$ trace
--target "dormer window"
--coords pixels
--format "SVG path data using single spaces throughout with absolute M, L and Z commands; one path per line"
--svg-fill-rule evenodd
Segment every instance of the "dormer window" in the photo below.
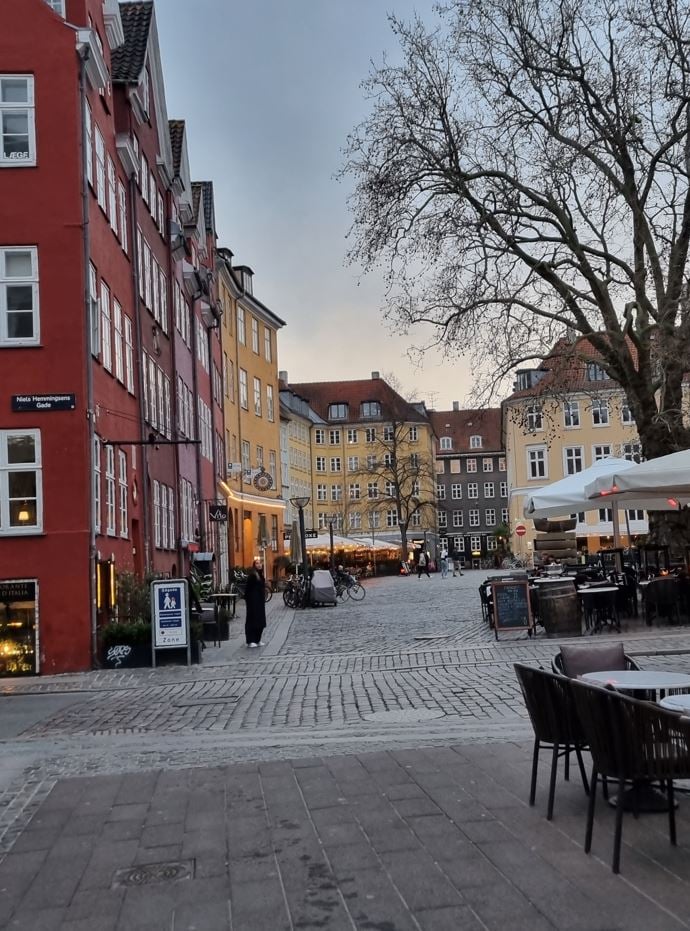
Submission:
M 594 381 L 602 381 L 608 379 L 608 375 L 600 365 L 596 363 L 587 363 L 587 380 L 591 382 Z
M 138 90 L 140 100 L 143 110 L 148 117 L 150 113 L 150 89 L 149 76 L 147 67 L 144 67 L 141 77 L 141 81 Z
M 333 403 L 329 405 L 328 412 L 328 420 L 343 420 L 347 418 L 348 412 L 348 405 L 345 403 Z
M 361 403 L 361 416 L 364 418 L 371 418 L 381 416 L 381 406 L 379 401 L 366 401 Z
M 447 451 L 452 449 L 452 438 L 449 436 L 444 436 L 440 438 L 440 449 L 443 451 Z
M 65 16 L 64 0 L 45 0 L 48 6 L 52 9 L 59 15 L 64 18 Z
M 472 435 L 470 438 L 470 449 L 482 449 L 482 439 L 481 435 Z
M 525 419 L 525 426 L 528 431 L 532 432 L 543 429 L 543 417 L 541 408 L 537 406 L 534 406 L 527 408 Z

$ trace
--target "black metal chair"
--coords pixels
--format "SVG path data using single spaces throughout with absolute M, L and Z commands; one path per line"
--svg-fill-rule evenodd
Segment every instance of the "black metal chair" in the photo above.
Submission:
M 492 626 L 493 605 L 493 601 L 488 594 L 486 588 L 486 583 L 484 583 L 479 586 L 479 591 L 483 620 Z
M 552 820 L 553 813 L 558 760 L 562 755 L 565 759 L 565 778 L 569 780 L 569 755 L 575 751 L 585 792 L 590 792 L 581 751 L 588 748 L 576 714 L 570 689 L 571 681 L 566 677 L 522 664 L 516 663 L 514 667 L 535 734 L 529 803 L 532 807 L 535 803 L 539 752 L 544 747 L 552 750 L 552 755 L 547 813 L 547 819 Z
M 666 577 L 652 580 L 646 588 L 645 597 L 645 619 L 648 626 L 652 626 L 653 620 L 663 618 L 680 623 L 679 605 L 681 593 L 677 578 Z
M 616 780 L 618 787 L 612 868 L 614 873 L 619 873 L 625 786 L 627 781 L 638 782 L 660 781 L 666 787 L 669 821 L 670 844 L 676 845 L 675 806 L 673 780 L 690 778 L 690 719 L 652 703 L 632 698 L 610 689 L 571 679 L 573 702 L 593 759 L 584 852 L 590 853 L 596 800 L 596 787 L 599 776 Z

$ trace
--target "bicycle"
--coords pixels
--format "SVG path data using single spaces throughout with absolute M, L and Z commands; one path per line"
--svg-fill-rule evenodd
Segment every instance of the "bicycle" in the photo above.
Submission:
M 240 570 L 236 569 L 234 571 L 234 578 L 230 586 L 231 592 L 236 593 L 244 599 L 247 580 L 247 574 Z M 266 604 L 272 599 L 273 591 L 270 582 L 265 582 L 264 587 L 264 598 Z
M 366 590 L 352 575 L 348 575 L 340 576 L 335 582 L 336 595 L 343 600 L 346 595 L 353 600 L 358 601 L 363 600 L 366 595 Z

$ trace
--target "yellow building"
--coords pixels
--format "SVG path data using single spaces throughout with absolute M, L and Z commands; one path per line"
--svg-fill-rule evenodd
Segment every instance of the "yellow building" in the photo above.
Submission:
M 285 323 L 253 295 L 253 273 L 249 267 L 233 265 L 231 251 L 219 248 L 217 266 L 219 298 L 222 308 L 223 382 L 227 464 L 227 476 L 222 485 L 228 504 L 228 545 L 230 566 L 248 567 L 256 557 L 265 558 L 267 577 L 275 575 L 277 558 L 283 554 L 283 529 L 285 504 L 281 494 L 279 385 L 277 365 L 277 332 Z
M 332 520 L 335 530 L 351 537 L 397 543 L 404 537 L 410 546 L 426 541 L 429 549 L 436 552 L 436 504 L 435 497 L 434 434 L 424 405 L 406 402 L 375 371 L 368 380 L 291 384 L 290 389 L 305 400 L 323 422 L 311 424 L 311 452 L 313 527 L 324 531 Z
M 622 389 L 605 374 L 588 344 L 578 343 L 576 359 L 571 343 L 560 342 L 538 368 L 517 371 L 513 394 L 503 404 L 503 427 L 508 473 L 511 544 L 513 552 L 524 557 L 531 557 L 535 532 L 532 521 L 523 517 L 526 498 L 539 488 L 589 467 L 597 460 L 611 456 L 638 460 L 641 449 L 633 418 Z M 594 553 L 613 544 L 613 516 L 610 507 L 578 513 L 576 529 L 579 549 Z M 628 527 L 632 537 L 648 531 L 646 514 L 639 510 L 620 511 L 620 526 L 623 543 L 627 544 Z M 515 528 L 521 524 L 527 529 L 524 536 L 515 535 Z
M 312 426 L 326 426 L 325 421 L 310 407 L 308 402 L 289 387 L 286 372 L 280 372 L 281 453 L 282 496 L 286 504 L 285 516 L 286 530 L 292 528 L 293 522 L 298 520 L 298 509 L 291 504 L 291 499 L 307 497 L 311 500 L 304 510 L 305 527 L 312 528 L 314 524 L 312 460 Z

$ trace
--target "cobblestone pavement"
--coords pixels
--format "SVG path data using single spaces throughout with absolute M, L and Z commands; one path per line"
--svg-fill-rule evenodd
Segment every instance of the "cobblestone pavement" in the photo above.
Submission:
M 481 619 L 477 586 L 483 575 L 467 573 L 463 578 L 393 578 L 368 581 L 366 601 L 300 612 L 288 611 L 277 597 L 269 604 L 268 644 L 264 650 L 248 651 L 242 646 L 242 615 L 232 624 L 230 641 L 219 648 L 206 649 L 203 666 L 107 672 L 0 682 L 1 720 L 7 721 L 7 710 L 27 709 L 13 730 L 1 730 L 3 755 L 0 765 L 0 851 L 8 849 L 55 780 L 65 775 L 108 774 L 156 768 L 293 758 L 377 749 L 522 738 L 530 732 L 511 665 L 517 660 L 548 665 L 558 645 L 540 635 L 530 639 L 523 633 L 494 638 Z M 682 670 L 689 667 L 690 633 L 687 629 L 647 629 L 638 624 L 622 632 L 627 651 L 638 654 L 643 665 Z

